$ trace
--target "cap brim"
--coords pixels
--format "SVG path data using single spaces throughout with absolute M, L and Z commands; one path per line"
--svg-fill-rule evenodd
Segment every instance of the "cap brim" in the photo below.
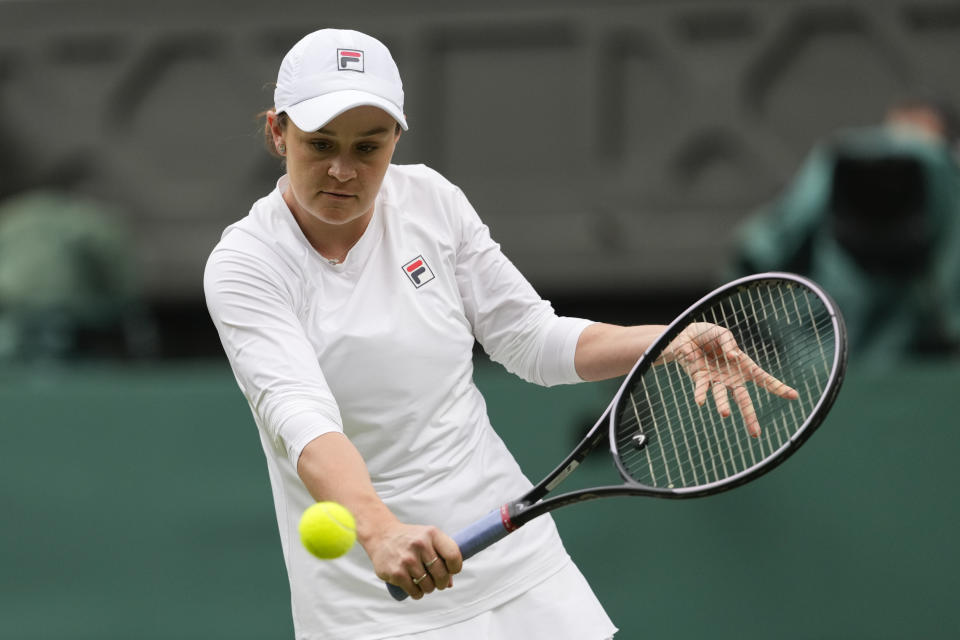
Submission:
M 377 107 L 388 113 L 399 123 L 403 130 L 409 129 L 401 109 L 395 104 L 388 100 L 367 92 L 355 90 L 343 90 L 315 97 L 288 107 L 284 110 L 299 129 L 310 132 L 316 131 L 341 114 L 356 107 L 363 106 L 372 106 Z

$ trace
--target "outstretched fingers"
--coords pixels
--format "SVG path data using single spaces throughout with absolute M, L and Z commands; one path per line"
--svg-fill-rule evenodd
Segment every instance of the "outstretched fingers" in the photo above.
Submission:
M 778 379 L 765 371 L 757 367 L 759 374 L 753 378 L 754 383 L 773 394 L 786 399 L 793 400 L 799 397 L 798 391 Z
M 711 384 L 711 388 L 718 413 L 724 418 L 731 415 L 731 409 L 726 386 L 723 382 L 715 381 Z
M 724 417 L 730 416 L 729 403 L 727 396 L 728 390 L 732 393 L 749 435 L 753 437 L 759 437 L 761 430 L 756 410 L 746 383 L 751 382 L 755 385 L 777 396 L 791 400 L 800 397 L 797 391 L 763 369 L 744 352 L 737 347 L 724 353 L 719 377 L 725 382 L 721 385 L 715 381 L 711 384 L 718 412 Z
M 737 386 L 732 390 L 736 404 L 743 419 L 748 433 L 750 436 L 755 438 L 760 436 L 761 430 L 754 405 L 747 389 L 742 386 Z
M 694 382 L 694 400 L 698 406 L 703 406 L 707 398 L 707 392 L 711 385 L 711 379 L 709 374 L 704 371 L 696 372 L 692 377 Z
M 797 391 L 766 371 L 744 352 L 738 348 L 729 351 L 724 354 L 725 366 L 726 370 L 744 380 L 749 381 L 773 394 L 786 399 L 795 399 L 800 396 Z
M 778 397 L 791 400 L 799 398 L 799 392 L 763 369 L 739 347 L 731 332 L 715 325 L 710 325 L 705 329 L 692 333 L 689 341 L 676 345 L 674 353 L 694 382 L 694 400 L 700 407 L 705 404 L 708 394 L 712 395 L 717 412 L 724 418 L 731 416 L 730 392 L 744 422 L 748 435 L 759 438 L 761 431 L 757 412 L 747 387 L 751 383 Z

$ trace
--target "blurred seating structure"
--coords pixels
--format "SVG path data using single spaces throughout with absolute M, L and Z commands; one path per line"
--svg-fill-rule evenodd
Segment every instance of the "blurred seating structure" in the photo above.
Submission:
M 952 149 L 953 135 L 934 135 L 890 117 L 884 125 L 838 131 L 816 145 L 783 195 L 756 213 L 742 228 L 733 270 L 738 274 L 779 269 L 805 274 L 822 284 L 838 302 L 848 324 L 852 356 L 864 362 L 891 363 L 914 357 L 957 357 L 960 344 L 960 170 Z

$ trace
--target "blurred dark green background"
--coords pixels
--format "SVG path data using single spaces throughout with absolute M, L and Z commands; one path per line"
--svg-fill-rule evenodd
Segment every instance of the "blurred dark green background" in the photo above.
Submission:
M 263 457 L 252 419 L 231 375 L 202 300 L 202 266 L 222 231 L 272 188 L 283 168 L 262 150 L 256 114 L 269 106 L 280 58 L 299 37 L 319 26 L 358 28 L 387 42 L 402 71 L 410 126 L 394 159 L 399 163 L 427 163 L 463 188 L 509 257 L 561 314 L 615 322 L 665 322 L 719 282 L 730 264 L 740 224 L 789 185 L 812 145 L 837 129 L 877 124 L 892 101 L 925 90 L 960 105 L 960 4 L 947 0 L 635 0 L 489 0 L 464 8 L 438 0 L 256 3 L 250 0 L 0 0 L 0 208 L 32 195 L 54 203 L 22 233 L 0 237 L 0 640 L 292 638 L 288 591 Z M 798 639 L 960 638 L 957 488 L 960 369 L 954 361 L 873 371 L 854 365 L 831 417 L 801 452 L 770 476 L 730 494 L 697 501 L 615 500 L 584 504 L 556 514 L 565 541 L 628 640 L 636 638 Z M 616 384 L 541 389 L 522 383 L 481 359 L 476 372 L 495 423 L 532 478 L 548 471 L 603 409 Z M 63 307 L 43 315 L 15 314 L 18 304 L 46 293 L 45 280 L 83 322 L 71 327 Z M 124 313 L 86 318 L 86 302 L 99 291 L 114 294 Z M 570 480 L 587 485 L 611 476 L 609 463 L 587 464 Z M 52 364 L 55 355 L 110 359 L 121 364 Z M 110 218 L 101 228 L 72 208 L 84 203 Z
M 264 462 L 252 419 L 225 363 L 213 361 L 139 368 L 135 366 L 8 369 L 0 373 L 3 426 L 0 437 L 0 464 L 3 525 L 0 529 L 0 639 L 215 638 L 292 638 L 288 593 Z M 957 537 L 960 529 L 956 483 L 960 374 L 955 367 L 911 365 L 889 373 L 852 370 L 828 421 L 799 453 L 772 474 L 742 489 L 708 499 L 675 502 L 624 498 L 581 504 L 556 514 L 564 539 L 626 638 L 956 638 L 960 633 Z M 488 398 L 491 417 L 531 477 L 547 472 L 603 408 L 616 383 L 542 389 L 527 384 L 480 359 L 476 379 Z M 575 485 L 612 479 L 612 466 L 601 458 L 570 477 Z

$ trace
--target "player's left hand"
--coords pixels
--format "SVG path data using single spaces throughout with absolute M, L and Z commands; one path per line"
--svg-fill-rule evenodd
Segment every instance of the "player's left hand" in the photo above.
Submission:
M 732 392 L 734 400 L 751 436 L 758 437 L 761 431 L 754 406 L 746 385 L 750 382 L 777 396 L 788 399 L 797 399 L 797 391 L 764 370 L 740 349 L 732 333 L 726 328 L 709 323 L 691 323 L 668 346 L 661 361 L 675 361 L 683 367 L 694 383 L 694 399 L 700 407 L 706 402 L 708 390 L 712 393 L 719 414 L 725 418 L 732 414 L 728 392 Z

